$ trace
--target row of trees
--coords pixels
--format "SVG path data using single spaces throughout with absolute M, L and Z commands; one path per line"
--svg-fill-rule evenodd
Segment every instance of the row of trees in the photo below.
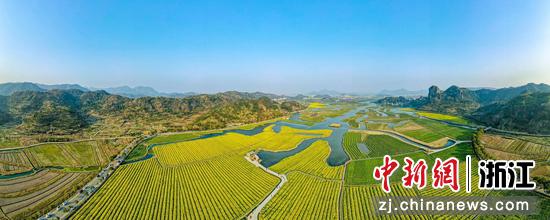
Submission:
M 481 137 L 483 136 L 484 132 L 483 128 L 478 128 L 476 132 L 473 134 L 472 138 L 472 142 L 474 149 L 475 152 L 478 158 L 481 159 L 486 160 L 493 159 L 485 150 L 481 142 Z

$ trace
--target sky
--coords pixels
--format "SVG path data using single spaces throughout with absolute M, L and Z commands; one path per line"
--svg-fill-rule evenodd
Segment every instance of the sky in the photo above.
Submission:
M 282 94 L 293 94 L 321 90 L 335 90 L 343 92 L 370 93 L 382 90 L 403 88 L 411 90 L 427 89 L 431 84 L 445 88 L 452 85 L 468 87 L 504 87 L 521 85 L 530 82 L 550 84 L 550 1 L 482 1 L 476 0 L 450 1 L 328 1 L 261 1 L 108 1 L 54 0 L 45 1 L 1 0 L 0 5 L 0 82 L 76 83 L 90 87 L 149 86 L 163 92 L 215 92 L 231 90 L 272 92 Z

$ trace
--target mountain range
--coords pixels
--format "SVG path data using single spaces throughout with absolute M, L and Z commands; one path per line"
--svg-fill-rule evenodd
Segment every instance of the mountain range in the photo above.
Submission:
M 16 128 L 27 134 L 70 134 L 78 132 L 95 124 L 104 125 L 106 121 L 121 121 L 126 124 L 141 125 L 148 128 L 151 123 L 163 122 L 158 127 L 164 127 L 152 132 L 168 131 L 213 129 L 225 127 L 232 124 L 251 123 L 286 115 L 305 107 L 294 101 L 284 101 L 278 102 L 264 96 L 260 93 L 245 93 L 232 91 L 223 93 L 195 95 L 183 98 L 155 97 L 127 98 L 123 96 L 110 94 L 105 91 L 82 91 L 77 89 L 65 90 L 50 90 L 44 91 L 41 87 L 38 91 L 17 91 L 8 96 L 0 96 L 0 125 Z M 28 83 L 24 86 L 33 86 Z
M 417 90 L 413 91 L 404 89 L 398 89 L 396 90 L 384 90 L 380 91 L 377 95 L 382 96 L 405 96 L 403 97 L 412 96 L 424 96 L 426 95 L 426 91 L 424 90 Z
M 58 84 L 52 85 L 42 84 L 27 82 L 17 82 L 15 83 L 6 83 L 0 84 L 0 94 L 5 96 L 10 95 L 15 92 L 22 91 L 38 91 L 61 90 L 78 90 L 86 92 L 89 91 L 96 91 L 103 90 L 109 93 L 123 96 L 131 98 L 150 97 L 185 97 L 194 95 L 198 95 L 192 92 L 182 93 L 169 93 L 159 92 L 154 89 L 150 87 L 141 86 L 133 87 L 125 86 L 105 88 L 100 88 L 86 87 L 76 84 Z
M 388 97 L 378 100 L 377 103 L 384 105 L 411 107 L 426 111 L 438 112 L 463 116 L 492 127 L 517 131 L 533 133 L 550 133 L 550 90 L 550 86 L 546 84 L 538 84 L 530 83 L 522 86 L 494 89 L 489 89 L 485 88 L 474 90 L 452 86 L 443 91 L 436 86 L 433 86 L 428 89 L 428 96 L 424 96 L 419 98 L 413 98 L 400 96 L 396 97 Z

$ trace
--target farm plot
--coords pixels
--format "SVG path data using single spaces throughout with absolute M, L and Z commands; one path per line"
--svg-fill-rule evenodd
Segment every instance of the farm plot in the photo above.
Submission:
M 30 160 L 37 166 L 43 167 L 52 166 L 74 166 L 79 162 L 70 154 L 72 153 L 76 154 L 79 152 L 85 152 L 86 155 L 89 155 L 89 152 L 93 152 L 91 148 L 85 147 L 77 152 L 71 152 L 71 150 L 59 145 L 55 144 L 46 144 L 31 148 L 24 150 L 30 155 Z M 93 157 L 85 157 L 83 163 L 90 163 L 90 160 L 93 160 Z
M 23 151 L 8 151 L 6 152 L 0 152 L 0 175 L 6 175 L 10 174 L 23 172 L 31 170 L 33 167 L 29 160 L 27 158 Z
M 271 167 L 273 171 L 287 174 L 288 181 L 269 203 L 262 210 L 260 214 L 261 219 L 338 219 L 338 201 L 339 191 L 342 183 L 341 179 L 343 170 L 343 166 L 333 167 L 329 166 L 326 162 L 330 152 L 330 148 L 327 141 L 319 140 L 301 152 L 286 158 Z
M 27 218 L 36 218 L 42 211 L 51 209 L 56 205 L 75 192 L 77 188 L 85 183 L 95 175 L 95 173 L 69 173 L 45 171 L 41 171 L 32 175 L 13 179 L 0 180 L 0 188 L 2 192 L 0 195 L 0 207 L 7 216 L 14 219 Z
M 115 155 L 128 144 L 130 143 L 131 139 L 125 138 L 126 139 L 106 140 L 97 140 L 67 143 L 54 143 L 39 145 L 21 150 L 27 155 L 32 164 L 37 168 L 44 167 L 81 167 L 102 166 L 108 163 L 113 155 Z
M 471 124 L 469 121 L 461 117 L 457 116 L 444 114 L 429 112 L 422 112 L 416 112 L 416 114 L 417 114 L 424 117 L 438 120 L 451 122 L 461 124 Z
M 359 159 L 363 159 L 371 157 L 380 157 L 386 155 L 394 155 L 413 152 L 419 150 L 418 148 L 412 145 L 403 142 L 393 137 L 387 135 L 369 134 L 364 134 L 352 132 L 349 132 L 345 134 L 343 141 L 343 145 L 345 149 L 353 160 Z M 366 153 L 360 149 L 358 144 L 364 144 L 368 150 Z
M 321 103 L 317 102 L 313 102 L 309 104 L 308 107 L 308 108 L 312 109 L 313 108 L 325 108 L 326 106 L 326 104 Z
M 158 160 L 165 166 L 178 166 L 187 163 L 210 159 L 229 154 L 242 153 L 248 151 L 253 142 L 253 139 L 241 134 L 230 133 L 225 135 L 205 139 L 201 139 L 192 141 L 180 142 L 172 144 L 158 146 L 152 149 L 157 156 Z M 159 156 L 161 155 L 173 155 L 171 156 Z
M 327 129 L 317 130 L 306 130 L 298 129 L 286 126 L 282 126 L 279 134 L 273 131 L 274 124 L 265 128 L 262 132 L 252 137 L 258 141 L 252 147 L 255 149 L 259 149 L 271 151 L 286 151 L 295 148 L 298 144 L 307 139 L 327 137 L 331 135 L 332 131 Z
M 240 155 L 233 155 L 209 160 L 205 160 L 169 168 L 164 166 L 155 159 L 151 159 L 122 166 L 88 202 L 74 215 L 74 219 L 130 219 L 153 218 L 173 218 L 177 216 L 187 219 L 234 219 L 241 218 L 259 203 L 277 184 L 278 179 L 249 163 Z M 179 157 L 179 155 L 159 152 L 156 157 Z M 179 145 L 172 148 L 179 148 Z
M 385 123 L 370 122 L 366 123 L 366 125 L 367 129 L 372 130 L 385 130 L 389 129 L 388 125 L 389 124 Z
M 431 132 L 433 133 L 437 133 L 450 138 L 457 140 L 470 140 L 472 135 L 473 131 L 468 129 L 457 127 L 449 125 L 436 121 L 424 119 L 417 118 L 413 120 L 421 126 L 427 129 Z
M 300 119 L 307 122 L 321 122 L 327 118 L 340 116 L 346 113 L 351 110 L 356 106 L 353 105 L 325 105 L 325 107 L 323 108 L 310 108 L 305 111 L 301 112 Z
M 394 130 L 402 134 L 429 144 L 437 146 L 443 146 L 446 142 L 448 138 L 456 140 L 471 140 L 472 131 L 467 129 L 447 125 L 441 122 L 434 121 L 427 119 L 416 118 L 414 119 L 394 128 Z
M 278 184 L 278 178 L 258 168 L 244 159 L 244 154 L 258 146 L 266 146 L 259 144 L 268 140 L 282 142 L 285 136 L 273 137 L 276 133 L 265 132 L 252 136 L 230 133 L 220 136 L 158 146 L 153 149 L 155 157 L 147 160 L 123 165 L 85 205 L 74 215 L 74 219 L 92 219 L 96 218 L 107 219 L 169 218 L 180 217 L 190 219 L 231 219 L 242 218 L 256 206 Z M 283 166 L 289 170 L 298 170 L 315 173 L 337 178 L 341 175 L 342 168 L 329 168 L 325 161 L 329 154 L 329 145 L 323 141 L 309 148 L 319 152 L 309 152 L 310 163 L 299 163 L 295 166 Z M 314 131 L 295 130 L 294 135 L 301 133 Z M 291 162 L 297 162 L 291 158 L 286 158 Z M 338 194 L 337 186 L 334 194 Z
M 287 175 L 288 181 L 266 206 L 262 210 L 260 214 L 260 219 L 338 219 L 338 199 L 341 181 L 329 180 L 302 173 L 291 173 Z
M 359 149 L 357 145 L 358 144 L 363 142 L 362 140 L 364 135 L 359 133 L 353 132 L 348 132 L 344 134 L 343 142 L 343 146 L 345 150 L 351 158 L 352 160 L 357 159 L 362 159 L 367 157 L 367 154 L 366 154 Z
M 335 179 L 340 179 L 343 171 L 343 166 L 333 167 L 328 165 L 326 161 L 330 153 L 330 148 L 327 141 L 322 140 L 318 140 L 310 146 L 304 150 L 292 156 L 288 157 L 284 159 L 278 163 L 270 167 L 270 169 L 278 173 L 288 173 L 293 171 L 297 171 L 324 178 Z
M 343 215 L 344 219 L 431 219 L 431 216 L 421 215 L 377 215 L 374 209 L 373 198 L 376 197 L 399 196 L 404 197 L 414 197 L 418 196 L 417 192 L 411 189 L 407 189 L 401 186 L 401 184 L 391 184 L 391 193 L 386 193 L 377 185 L 355 186 L 345 186 L 343 190 L 343 199 L 342 203 L 343 209 Z
M 243 218 L 264 199 L 278 183 L 279 179 L 248 162 L 244 157 L 247 152 L 261 148 L 281 149 L 294 148 L 301 140 L 293 136 L 298 136 L 303 139 L 330 135 L 330 130 L 308 131 L 283 127 L 280 133 L 273 132 L 271 127 L 267 127 L 262 133 L 251 136 L 234 133 L 203 139 L 192 140 L 157 146 L 153 148 L 154 157 L 143 161 L 122 165 L 87 203 L 74 214 L 73 219 L 131 219 L 154 218 L 217 219 L 232 219 Z M 328 143 L 324 142 L 320 147 L 324 147 L 320 163 L 324 163 L 329 151 Z M 338 171 L 332 171 L 328 169 L 310 169 L 312 170 L 334 175 L 339 175 Z M 297 167 L 310 172 L 309 168 L 315 164 Z
M 295 148 L 298 144 L 304 140 L 316 137 L 326 137 L 330 135 L 331 130 L 301 130 L 283 126 L 280 132 L 276 133 L 272 130 L 272 126 L 264 128 L 264 131 L 256 135 L 248 136 L 236 133 L 230 133 L 215 137 L 177 143 L 155 147 L 153 151 L 156 153 L 173 154 L 179 155 L 176 157 L 159 157 L 159 160 L 168 165 L 177 165 L 198 160 L 203 160 L 231 153 L 243 154 L 253 149 L 276 150 L 289 150 Z M 177 146 L 175 147 L 166 147 L 168 146 Z
M 402 126 L 395 128 L 396 131 L 405 135 L 419 140 L 428 143 L 434 142 L 439 140 L 445 138 L 445 136 L 439 133 L 434 132 L 427 128 L 423 127 L 416 123 L 411 121 L 406 123 Z
M 413 152 L 419 150 L 418 148 L 412 145 L 403 142 L 393 137 L 386 135 L 367 135 L 365 142 L 369 150 L 368 157 L 380 157 L 386 155 L 395 155 Z
M 523 159 L 533 159 L 539 161 L 545 161 L 550 159 L 550 146 L 546 146 L 539 144 L 517 139 L 509 137 L 489 134 L 484 134 L 481 138 L 483 145 L 488 153 L 494 157 L 500 159 L 512 160 Z

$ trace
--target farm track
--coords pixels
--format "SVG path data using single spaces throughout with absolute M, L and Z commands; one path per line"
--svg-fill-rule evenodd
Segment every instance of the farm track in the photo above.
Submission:
M 277 185 L 269 195 L 265 197 L 259 205 L 252 210 L 252 212 L 245 218 L 252 220 L 257 220 L 259 215 L 261 211 L 265 206 L 270 201 L 282 187 L 284 183 L 288 182 L 286 175 L 282 174 L 279 174 L 265 167 L 256 161 L 252 161 L 247 157 L 245 157 L 246 160 L 265 171 L 266 172 L 279 178 L 280 180 L 279 184 Z

